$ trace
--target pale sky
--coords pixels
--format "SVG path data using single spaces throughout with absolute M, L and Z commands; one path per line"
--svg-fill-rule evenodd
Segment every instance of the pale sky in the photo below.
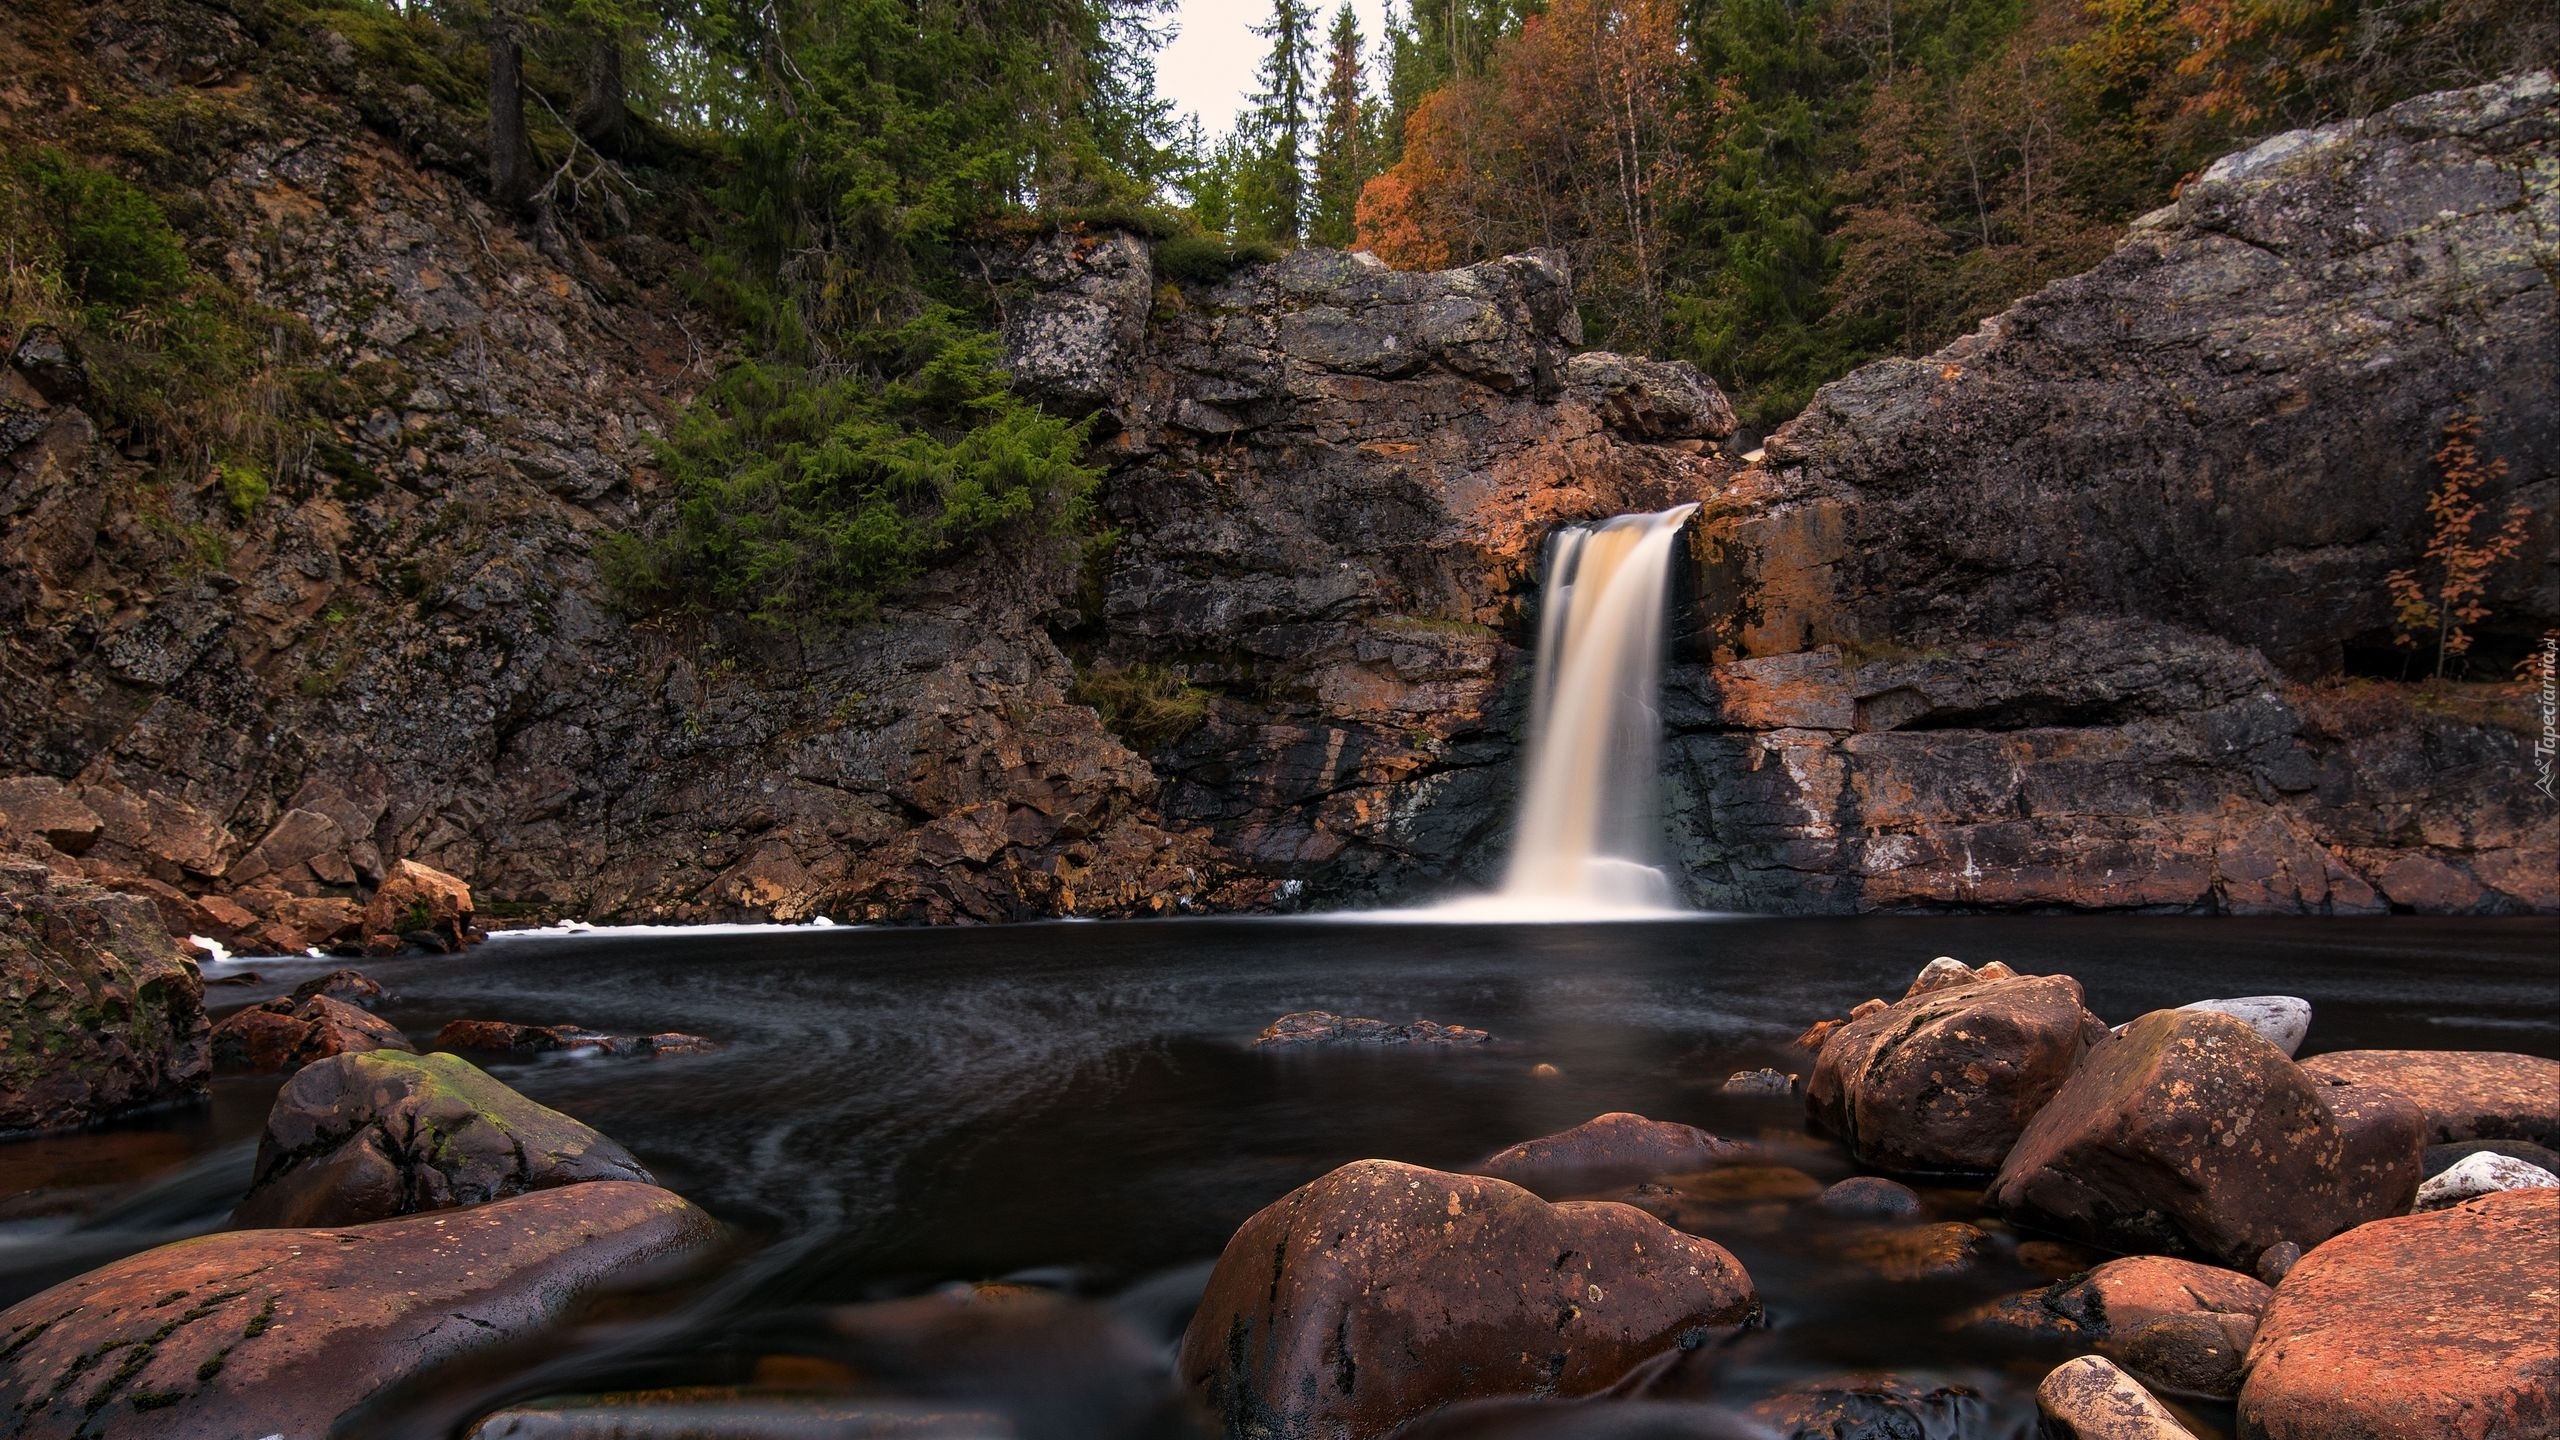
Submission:
M 1227 131 L 1255 87 L 1255 76 L 1267 43 L 1251 34 L 1251 27 L 1269 19 L 1270 0 L 1181 0 L 1176 11 L 1181 33 L 1158 57 L 1160 90 L 1182 110 L 1198 114 L 1212 138 Z M 1375 47 L 1383 31 L 1387 0 L 1352 0 L 1369 50 L 1372 89 L 1381 83 Z M 1318 0 L 1317 46 L 1321 48 L 1340 0 Z

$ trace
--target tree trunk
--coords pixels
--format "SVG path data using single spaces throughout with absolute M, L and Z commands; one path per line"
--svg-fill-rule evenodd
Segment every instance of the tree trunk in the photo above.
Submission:
M 502 4 L 492 8 L 489 38 L 489 178 L 491 199 L 500 209 L 520 214 L 528 210 L 535 188 L 533 180 L 534 159 L 525 126 L 521 38 L 518 18 Z
M 598 30 L 586 36 L 583 75 L 583 96 L 573 119 L 580 136 L 599 153 L 621 159 L 634 142 L 636 126 L 625 100 L 624 63 L 620 36 L 608 30 Z

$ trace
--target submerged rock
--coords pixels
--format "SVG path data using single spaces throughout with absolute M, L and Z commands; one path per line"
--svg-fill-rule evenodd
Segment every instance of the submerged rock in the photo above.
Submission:
M 292 998 L 298 1001 L 320 996 L 369 1010 L 385 995 L 383 987 L 356 969 L 342 968 L 302 982 L 291 991 Z
M 101 1434 L 156 1440 L 364 1433 L 336 1427 L 359 1406 L 445 1362 L 525 1344 L 597 1292 L 656 1267 L 701 1256 L 718 1243 L 712 1218 L 670 1192 L 642 1184 L 608 1183 L 522 1196 L 464 1213 L 345 1228 L 237 1231 L 163 1245 L 71 1279 L 0 1313 L 0 1407 L 22 1440 L 64 1440 Z
M 2361 1050 L 2321 1054 L 2302 1061 L 2305 1071 L 2324 1079 L 2379 1087 L 2400 1093 L 2419 1106 L 2426 1116 L 2428 1144 L 2479 1139 L 2519 1139 L 2545 1146 L 2560 1146 L 2560 1061 L 2504 1052 L 2383 1050 Z
M 1834 1214 L 1869 1219 L 1903 1219 L 1916 1217 L 1924 1210 L 1921 1198 L 1915 1191 L 1897 1182 L 1879 1177 L 1858 1176 L 1835 1183 L 1822 1192 L 1817 1202 L 1821 1208 Z
M 2516 1190 L 2560 1187 L 2560 1175 L 2513 1157 L 2483 1152 L 2466 1158 L 2420 1185 L 2414 1206 L 2419 1213 L 2446 1209 L 2486 1195 Z
M 1988 1171 L 1998 1166 L 2031 1119 L 2059 1089 L 2105 1026 L 2083 1008 L 2079 982 L 2061 975 L 1985 980 L 1970 978 L 1922 988 L 1926 972 L 1906 1000 L 1851 1022 L 1824 1044 L 1807 1091 L 1814 1121 L 1843 1138 L 1862 1163 L 1895 1172 Z
M 1794 1093 L 1799 1076 L 1765 1067 L 1754 1071 L 1738 1072 L 1727 1078 L 1719 1087 L 1720 1093 L 1785 1096 Z
M 1578 1396 L 1604 1390 L 1641 1362 L 1750 1323 L 1758 1316 L 1758 1299 L 1742 1266 L 1713 1242 L 1679 1233 L 1629 1206 L 1600 1202 L 1549 1203 L 1508 1182 L 1373 1160 L 1342 1167 L 1248 1219 L 1226 1246 L 1180 1349 L 1179 1376 L 1230 1435 L 1379 1436 L 1456 1400 L 1497 1396 Z
M 1796 1383 L 1752 1405 L 1750 1414 L 1772 1427 L 1778 1440 L 1948 1440 L 1974 1432 L 1987 1419 L 1981 1393 L 1967 1386 L 1932 1382 L 1894 1374 L 1863 1374 L 1821 1378 Z
M 48 866 L 0 855 L 0 1133 L 73 1128 L 148 1107 L 199 1099 L 209 1084 L 208 1028 L 198 970 L 169 935 L 151 902 L 57 875 Z
M 243 1226 L 347 1225 L 434 1210 L 473 1206 L 526 1192 L 595 1181 L 655 1182 L 624 1148 L 570 1117 L 535 1103 L 454 1056 L 376 1053 L 344 1055 L 307 1066 L 279 1092 L 262 1136 L 250 1190 L 233 1214 Z
M 2459 1440 L 2560 1434 L 2560 1285 L 2553 1282 L 2552 1258 L 2560 1252 L 2560 1190 L 2530 1189 L 2487 1196 L 2452 1209 L 2367 1224 L 2309 1252 L 2279 1286 L 2259 1324 L 2239 1402 L 2240 1433 L 2262 1440 Z
M 1504 1180 L 1551 1199 L 1610 1191 L 1656 1177 L 1684 1174 L 1753 1155 L 1753 1147 L 1681 1123 L 1652 1120 L 1624 1112 L 1611 1112 L 1559 1133 L 1511 1145 L 1468 1168 L 1472 1173 Z
M 2052 1440 L 2197 1440 L 2194 1436 L 2139 1383 L 2101 1356 L 2082 1356 L 2052 1370 L 2038 1388 L 2038 1404 Z
M 2242 1020 L 2289 1056 L 2296 1054 L 2307 1035 L 2313 1010 L 2308 1001 L 2289 996 L 2251 996 L 2194 1002 L 2179 1008 L 2227 1014 Z
M 1979 1227 L 1960 1221 L 1927 1225 L 1880 1227 L 1850 1236 L 1838 1247 L 1841 1258 L 1887 1280 L 1905 1282 L 1946 1277 L 1972 1271 L 1989 1251 L 1990 1236 Z
M 676 1031 L 637 1036 L 609 1035 L 572 1024 L 542 1026 L 499 1021 L 455 1020 L 441 1028 L 432 1043 L 436 1050 L 524 1054 L 589 1052 L 613 1056 L 675 1056 L 708 1053 L 721 1048 L 716 1041 Z
M 210 1051 L 218 1069 L 264 1074 L 288 1071 L 337 1055 L 383 1050 L 414 1052 L 414 1047 L 394 1025 L 354 1006 L 320 993 L 305 998 L 279 997 L 234 1013 L 213 1026 Z
M 1495 1038 L 1487 1032 L 1459 1025 L 1445 1025 L 1421 1018 L 1403 1025 L 1370 1018 L 1341 1016 L 1317 1009 L 1283 1016 L 1266 1028 L 1255 1041 L 1256 1046 L 1275 1047 L 1316 1044 L 1433 1045 L 1469 1045 L 1486 1043 Z
M 2414 1180 L 2419 1147 L 2415 1133 L 2390 1127 L 2388 1107 L 2378 1107 L 2351 1152 L 2320 1085 L 2243 1021 L 2208 1011 L 2156 1011 L 2099 1044 L 2021 1136 L 1987 1193 L 1992 1204 L 2022 1223 L 2120 1250 L 2187 1252 L 2245 1269 L 2269 1246 L 2288 1240 L 2307 1246 L 2406 1205 L 2407 1193 L 2375 1177 L 2396 1173 Z M 2391 1145 L 2398 1145 L 2400 1168 L 2392 1170 Z

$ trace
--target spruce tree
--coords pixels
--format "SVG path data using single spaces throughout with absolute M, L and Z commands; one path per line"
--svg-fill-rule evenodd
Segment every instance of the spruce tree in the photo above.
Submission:
M 1315 162 L 1315 206 L 1308 233 L 1314 243 L 1339 247 L 1349 245 L 1355 235 L 1357 201 L 1362 187 L 1375 172 L 1369 102 L 1365 91 L 1362 55 L 1363 40 L 1352 4 L 1344 0 L 1330 27 L 1320 132 Z
M 1260 90 L 1253 96 L 1253 108 L 1242 122 L 1256 144 L 1258 162 L 1238 196 L 1253 231 L 1266 238 L 1294 244 L 1304 238 L 1309 217 L 1307 171 L 1313 91 L 1314 55 L 1314 13 L 1309 0 L 1274 0 L 1272 17 L 1253 31 L 1271 44 L 1260 71 Z

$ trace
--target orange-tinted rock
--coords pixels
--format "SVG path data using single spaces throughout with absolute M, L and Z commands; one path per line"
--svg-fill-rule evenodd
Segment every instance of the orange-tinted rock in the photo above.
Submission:
M 1989 1249 L 1989 1235 L 1979 1227 L 1958 1221 L 1938 1224 L 1878 1227 L 1851 1236 L 1839 1248 L 1841 1259 L 1891 1281 L 1912 1281 L 1956 1275 L 1974 1269 Z
M 2424 1175 L 2424 1139 L 2428 1127 L 2424 1112 L 2403 1094 L 2379 1086 L 2331 1083 L 2318 1088 L 2339 1129 L 2341 1145 L 2340 1180 L 2351 1208 L 2357 1214 L 2375 1217 L 2403 1214 L 2410 1209 Z
M 2257 1319 L 2272 1293 L 2267 1285 L 2237 1272 L 2168 1257 L 2144 1256 L 2111 1261 L 2077 1279 L 2057 1284 L 2037 1298 L 2043 1310 L 2068 1318 L 2097 1342 L 2098 1349 L 2150 1384 L 2172 1392 L 2228 1397 L 2236 1392 Z
M 1248 1219 L 1224 1251 L 1181 1346 L 1179 1376 L 1229 1434 L 1379 1436 L 1453 1401 L 1481 1396 L 1582 1396 L 1607 1388 L 1644 1360 L 1754 1320 L 1759 1308 L 1749 1277 L 1734 1258 L 1709 1241 L 1681 1234 L 1629 1206 L 1600 1202 L 1550 1204 L 1507 1182 L 1372 1160 L 1342 1167 Z
M 1985 1171 L 1995 1168 L 2105 1027 L 2083 1008 L 2078 981 L 2059 975 L 1968 982 L 1924 990 L 1889 1008 L 1853 1021 L 1823 1046 L 1807 1094 L 1814 1121 L 1841 1137 L 1864 1164 L 1898 1172 Z
M 1509 1146 L 1469 1168 L 1473 1173 L 1505 1180 L 1548 1198 L 1597 1194 L 1661 1176 L 1687 1173 L 1752 1154 L 1751 1147 L 1684 1124 L 1652 1120 L 1624 1112 L 1611 1112 L 1559 1133 Z
M 366 904 L 363 915 L 364 930 L 378 949 L 386 937 L 433 936 L 446 951 L 459 951 L 470 937 L 474 907 L 469 887 L 457 877 L 405 858 L 393 865 Z
M 213 1062 L 220 1069 L 273 1074 L 334 1056 L 376 1050 L 411 1051 L 415 1049 L 394 1025 L 356 1007 L 320 993 L 301 1000 L 282 996 L 227 1016 L 212 1028 L 211 1043 Z
M 443 1361 L 521 1344 L 618 1278 L 704 1254 L 719 1238 L 715 1221 L 679 1197 L 652 1186 L 616 1183 L 545 1192 L 468 1212 L 341 1229 L 233 1231 L 161 1246 L 74 1278 L 0 1313 L 0 1409 L 23 1440 L 57 1440 L 104 1434 L 132 1440 L 324 1435 L 363 1402 Z
M 2369 1050 L 2325 1053 L 2302 1062 L 2315 1077 L 2391 1089 L 2415 1102 L 2427 1118 L 2429 1144 L 2476 1139 L 2521 1139 L 2548 1146 L 2560 1146 L 2560 1061 L 2503 1052 Z
M 2254 1440 L 2516 1440 L 2560 1434 L 2560 1284 L 2552 1264 L 2560 1252 L 2560 1190 L 2502 1192 L 2453 1209 L 2366 1224 L 2312 1251 L 2286 1276 L 2260 1321 L 2239 1403 L 2242 1434 Z
M 320 996 L 368 1009 L 385 994 L 383 987 L 356 969 L 338 969 L 302 982 L 291 993 L 294 999 L 299 1000 Z

